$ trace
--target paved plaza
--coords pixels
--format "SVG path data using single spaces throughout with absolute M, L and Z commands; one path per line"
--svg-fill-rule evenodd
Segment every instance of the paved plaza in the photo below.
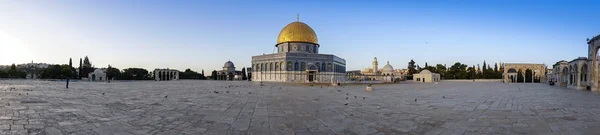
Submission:
M 365 85 L 350 85 L 342 87 L 328 87 L 301 85 L 266 83 L 262 86 L 254 82 L 240 81 L 197 81 L 189 80 L 171 81 L 91 82 L 72 82 L 69 89 L 64 89 L 64 82 L 20 80 L 0 80 L 0 134 L 79 134 L 83 135 L 106 134 L 212 134 L 217 135 L 240 134 L 268 135 L 311 134 L 351 134 L 368 135 L 397 134 L 546 134 L 600 134 L 600 96 L 597 92 L 581 91 L 549 86 L 545 84 L 506 84 L 498 82 L 441 82 L 437 84 L 418 84 L 414 83 L 398 84 L 374 85 L 375 91 L 365 92 Z

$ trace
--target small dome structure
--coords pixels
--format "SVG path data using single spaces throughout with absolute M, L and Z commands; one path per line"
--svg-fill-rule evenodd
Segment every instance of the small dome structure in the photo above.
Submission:
M 227 61 L 224 65 L 223 69 L 224 68 L 235 68 L 234 64 L 230 61 Z
M 432 72 L 428 70 L 424 69 L 426 70 L 422 70 L 419 74 L 431 74 Z
M 394 72 L 394 71 L 393 67 L 389 64 L 389 61 L 387 61 L 387 64 L 383 67 L 382 72 L 385 73 L 390 73 Z

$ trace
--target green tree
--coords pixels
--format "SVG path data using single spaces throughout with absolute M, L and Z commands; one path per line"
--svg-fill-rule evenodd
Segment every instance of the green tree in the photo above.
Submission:
M 82 77 L 83 70 L 82 65 L 82 58 L 80 58 L 79 67 L 78 74 L 78 78 L 81 79 Z
M 26 78 L 26 73 L 24 71 L 18 70 L 15 64 L 12 64 L 9 70 L 6 71 L 6 76 L 9 78 Z
M 85 56 L 83 62 L 83 66 L 86 67 L 92 67 L 92 64 L 88 57 L 89 56 Z
M 204 70 L 202 68 L 201 74 L 201 78 L 199 79 L 206 80 L 206 78 Z
M 245 67 L 241 69 L 243 70 L 241 71 L 242 75 L 242 80 L 247 80 L 246 72 L 246 68 Z
M 69 67 L 73 68 L 71 67 L 73 67 L 72 64 L 72 58 L 70 58 L 69 61 Z
M 498 72 L 498 68 L 497 64 L 498 66 L 497 62 L 494 66 L 494 72 Z
M 517 73 L 517 83 L 519 83 L 523 82 L 524 78 L 522 75 L 523 75 L 523 72 L 520 68 Z
M 60 65 L 49 65 L 47 68 L 42 71 L 41 78 L 48 79 L 62 79 L 62 66 Z
M 117 68 L 115 68 L 110 65 L 108 65 L 108 68 L 106 70 L 106 78 L 109 80 L 113 80 L 118 79 L 119 76 L 121 76 L 121 73 L 119 69 Z
M 466 72 L 468 66 L 464 64 L 459 63 L 461 62 L 457 62 L 449 68 L 447 72 L 447 78 L 452 79 L 468 79 L 470 75 Z
M 476 75 L 475 71 L 476 73 L 474 66 L 470 67 L 467 69 L 468 74 L 470 75 L 468 79 L 475 79 L 475 73 Z
M 116 77 L 121 80 L 151 80 L 149 73 L 146 69 L 140 68 L 127 68 L 126 70 L 125 68 L 119 77 Z
M 415 67 L 415 63 L 411 58 L 411 60 L 408 64 L 408 75 L 413 75 L 413 74 L 417 73 L 416 66 Z
M 486 60 L 484 60 L 482 69 L 481 69 L 484 74 L 486 69 L 487 70 L 486 64 L 487 65 L 485 61 Z M 485 77 L 485 76 L 484 75 L 484 77 Z
M 437 64 L 436 67 L 436 71 L 440 74 L 441 78 L 445 78 L 447 69 L 445 65 L 439 64 Z
M 3 70 L 0 70 L 0 78 L 8 78 L 9 77 L 7 72 Z
M 218 79 L 216 78 L 217 74 L 217 71 L 215 70 L 213 70 L 211 74 L 212 79 L 214 80 Z
M 93 67 L 91 62 L 88 57 L 89 56 L 85 56 L 83 62 L 82 70 L 79 71 L 81 72 L 83 77 L 88 77 L 88 73 L 93 72 L 96 68 Z
M 179 75 L 180 79 L 202 79 L 204 78 L 202 74 L 196 72 L 188 68 L 183 72 L 179 72 L 181 73 Z
M 61 72 L 62 78 L 70 78 L 72 74 L 72 72 L 71 68 L 67 66 L 63 66 Z

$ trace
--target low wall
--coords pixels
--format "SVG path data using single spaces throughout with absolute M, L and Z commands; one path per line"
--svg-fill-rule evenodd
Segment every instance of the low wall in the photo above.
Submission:
M 443 82 L 501 82 L 504 80 L 500 79 L 453 79 L 449 80 L 440 80 Z

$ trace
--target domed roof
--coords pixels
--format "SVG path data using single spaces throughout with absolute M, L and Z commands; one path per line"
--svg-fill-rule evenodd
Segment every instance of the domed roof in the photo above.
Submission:
M 431 71 L 424 69 L 426 70 L 423 70 L 419 73 L 422 74 L 431 74 L 433 72 L 429 72 Z
M 231 61 L 227 61 L 224 65 L 224 68 L 234 68 L 235 67 L 233 63 Z
M 288 42 L 304 42 L 309 43 L 318 44 L 318 40 L 316 34 L 312 28 L 306 24 L 302 22 L 297 21 L 289 24 L 283 28 L 279 34 L 277 41 L 277 44 Z
M 393 67 L 389 64 L 389 60 L 386 65 L 383 67 L 382 72 L 386 73 L 393 72 L 394 72 L 394 71 Z

